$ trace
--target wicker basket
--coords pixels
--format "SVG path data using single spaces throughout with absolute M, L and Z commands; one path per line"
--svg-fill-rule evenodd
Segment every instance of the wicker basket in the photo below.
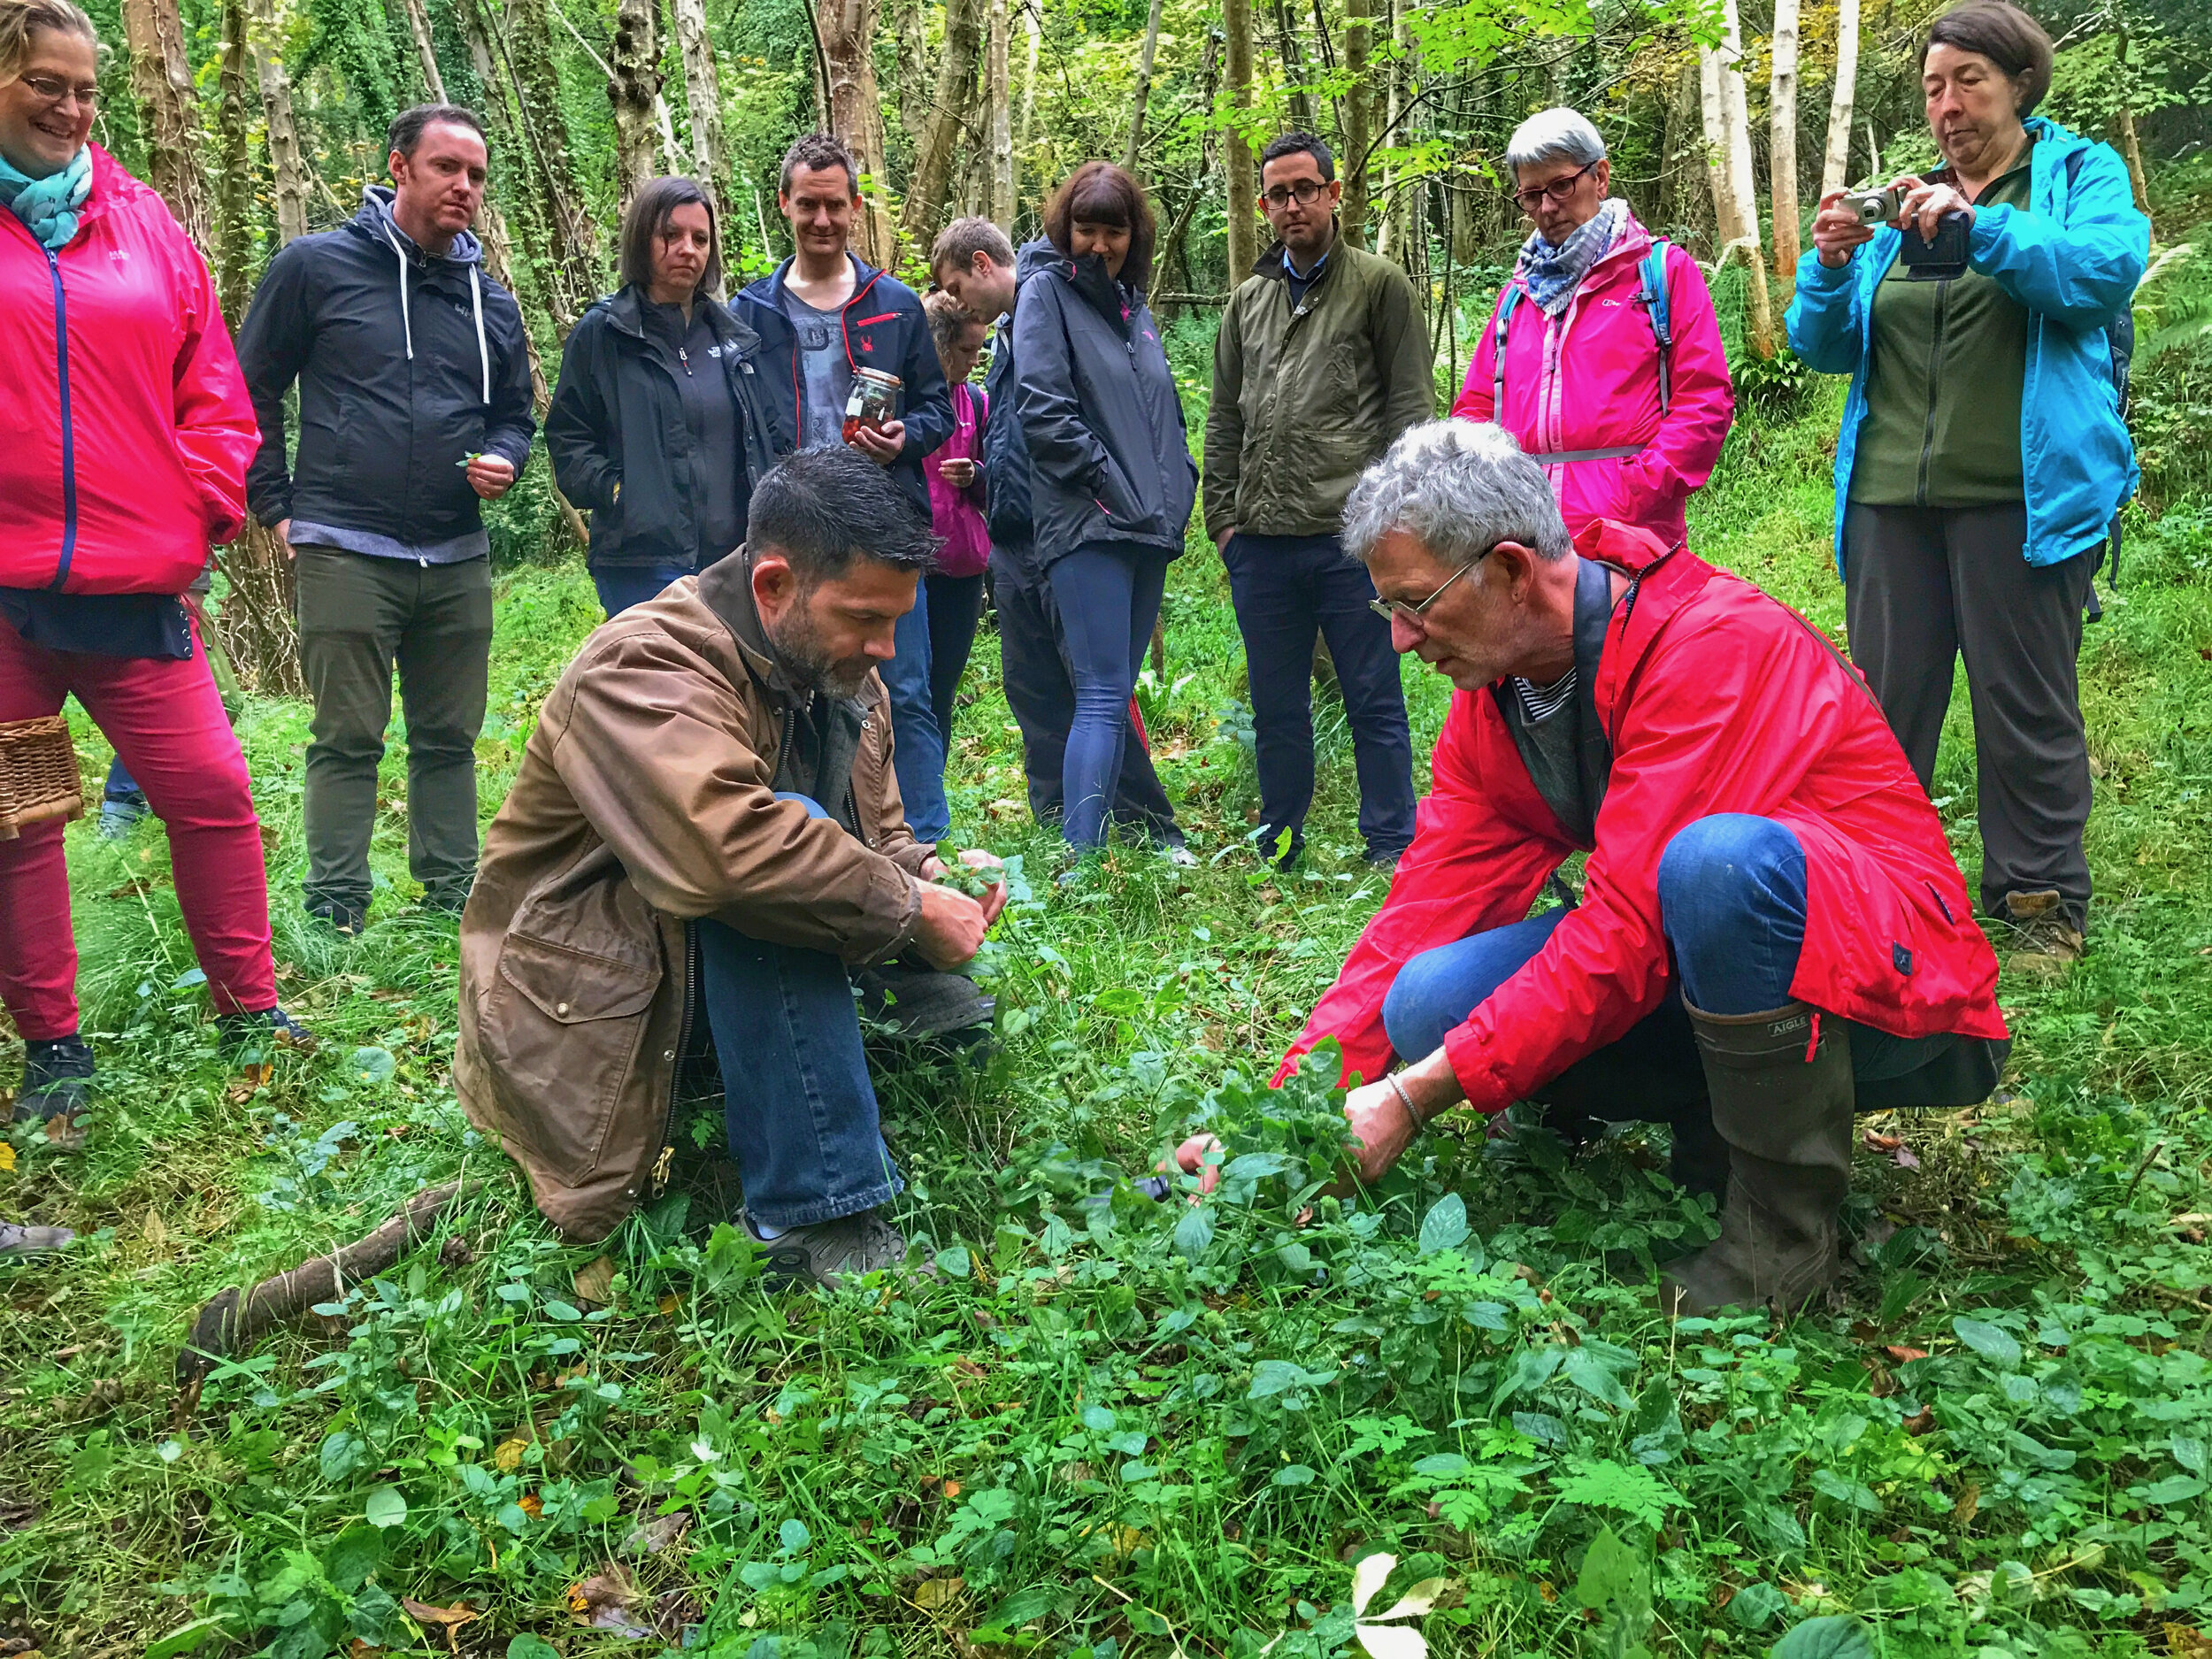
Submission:
M 17 839 L 24 826 L 49 820 L 74 821 L 85 811 L 81 777 L 65 717 L 57 716 L 0 723 L 0 841 Z

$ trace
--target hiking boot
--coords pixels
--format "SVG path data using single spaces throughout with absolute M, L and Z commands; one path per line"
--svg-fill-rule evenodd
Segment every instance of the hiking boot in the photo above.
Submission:
M 242 1063 L 250 1059 L 268 1060 L 275 1049 L 284 1048 L 311 1052 L 316 1046 L 312 1034 L 278 1006 L 270 1010 L 218 1016 L 219 1043 L 228 1058 Z
M 1182 841 L 1178 840 L 1165 844 L 1161 850 L 1161 856 L 1171 866 L 1182 869 L 1196 868 L 1201 861 Z
M 58 1151 L 74 1152 L 83 1147 L 89 1085 L 96 1073 L 94 1054 L 77 1034 L 65 1039 L 27 1041 L 24 1075 L 12 1113 L 13 1122 L 42 1124 L 47 1146 Z
M 1396 849 L 1371 849 L 1364 856 L 1364 861 L 1368 865 L 1383 873 L 1394 875 L 1407 849 L 1402 848 Z
M 2084 933 L 2073 926 L 2057 891 L 2008 894 L 2001 906 L 1998 919 L 2005 925 L 2010 938 L 2002 965 L 2015 972 L 2046 979 L 2062 977 L 2084 956 L 2085 946 Z
M 1799 1002 L 1747 1016 L 1717 1016 L 1689 1010 L 1710 1091 L 1712 1124 L 1728 1148 L 1729 1174 L 1718 1240 L 1661 1275 L 1661 1305 L 1671 1317 L 1709 1315 L 1728 1306 L 1793 1312 L 1832 1279 L 1838 1268 L 1838 1215 L 1848 1189 L 1855 1097 L 1849 1041 L 1840 1021 Z
M 749 1216 L 741 1217 L 747 1234 L 765 1252 L 764 1275 L 772 1288 L 820 1286 L 833 1288 L 849 1277 L 895 1269 L 904 1263 L 908 1243 L 902 1233 L 875 1209 L 786 1230 L 772 1240 L 762 1240 Z
M 941 1036 L 990 1025 L 995 1010 L 995 999 L 984 993 L 965 974 L 911 966 L 895 961 L 854 971 L 853 978 L 860 994 L 860 1010 L 864 1018 L 890 1026 L 899 1037 L 913 1039 Z
M 104 797 L 97 819 L 96 833 L 102 840 L 120 841 L 127 838 L 135 825 L 149 814 L 150 809 L 142 793 L 134 793 L 129 795 Z
M 419 906 L 422 910 L 457 916 L 463 911 L 472 888 L 474 876 L 469 876 L 426 884 Z
M 328 926 L 333 932 L 344 938 L 355 938 L 365 931 L 367 925 L 367 904 L 340 899 L 325 897 L 311 900 L 304 906 L 310 918 Z
M 61 1227 L 32 1225 L 0 1221 L 0 1257 L 24 1256 L 58 1251 L 69 1246 L 77 1237 L 72 1230 Z

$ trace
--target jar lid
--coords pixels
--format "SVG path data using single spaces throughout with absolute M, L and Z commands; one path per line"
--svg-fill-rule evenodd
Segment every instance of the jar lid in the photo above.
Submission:
M 895 389 L 902 387 L 902 383 L 899 377 L 876 369 L 864 367 L 855 370 L 855 379 L 885 385 Z

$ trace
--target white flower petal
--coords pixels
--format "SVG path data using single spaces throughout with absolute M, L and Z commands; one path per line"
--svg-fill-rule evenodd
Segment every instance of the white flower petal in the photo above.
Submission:
M 1379 1552 L 1363 1558 L 1356 1565 L 1353 1589 L 1353 1606 L 1356 1617 L 1363 1614 L 1367 1605 L 1380 1590 L 1397 1563 L 1396 1555 Z
M 1389 1610 L 1370 1617 L 1385 1620 L 1424 1616 L 1431 1610 L 1446 1588 L 1448 1581 L 1444 1578 L 1439 1577 L 1416 1583 Z
M 1360 1645 L 1372 1659 L 1426 1659 L 1429 1650 L 1425 1639 L 1418 1630 L 1411 1627 L 1359 1624 L 1355 1625 L 1355 1633 Z

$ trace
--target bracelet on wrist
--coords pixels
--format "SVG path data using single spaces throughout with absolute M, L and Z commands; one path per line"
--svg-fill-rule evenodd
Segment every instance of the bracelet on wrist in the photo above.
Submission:
M 1425 1127 L 1425 1119 L 1416 1107 L 1409 1095 L 1395 1074 L 1386 1074 L 1385 1079 L 1404 1109 L 1414 1129 L 1417 1133 Z

